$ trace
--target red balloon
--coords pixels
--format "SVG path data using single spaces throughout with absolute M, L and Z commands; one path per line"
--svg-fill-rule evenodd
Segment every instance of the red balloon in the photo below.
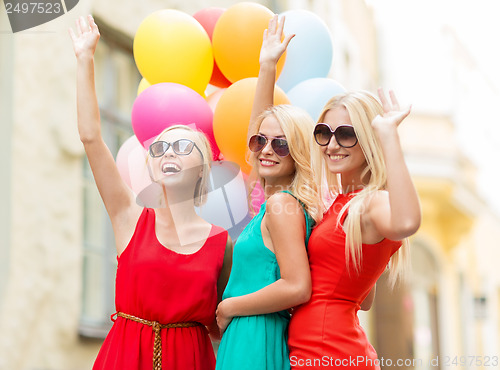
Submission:
M 222 14 L 226 9 L 214 7 L 208 7 L 197 12 L 192 16 L 203 26 L 211 41 L 214 28 L 217 21 Z M 222 73 L 214 59 L 214 66 L 211 78 L 209 84 L 222 88 L 225 88 L 231 85 L 231 83 Z
M 222 88 L 226 88 L 230 86 L 231 82 L 222 74 L 214 59 L 214 65 L 212 75 L 209 83 L 214 86 Z

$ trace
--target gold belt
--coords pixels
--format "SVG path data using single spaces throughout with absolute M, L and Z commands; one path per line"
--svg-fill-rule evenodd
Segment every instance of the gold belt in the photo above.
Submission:
M 127 314 L 121 312 L 117 312 L 116 315 L 120 317 L 140 323 L 149 326 L 151 326 L 154 332 L 153 364 L 153 370 L 162 370 L 162 363 L 161 365 L 162 357 L 161 334 L 161 329 L 172 328 L 182 328 L 193 327 L 203 325 L 198 322 L 184 322 L 165 324 L 161 324 L 156 321 L 150 321 L 143 319 Z

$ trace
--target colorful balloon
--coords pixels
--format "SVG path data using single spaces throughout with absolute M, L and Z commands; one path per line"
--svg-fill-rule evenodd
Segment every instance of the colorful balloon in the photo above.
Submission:
M 139 141 L 145 148 L 166 128 L 175 124 L 183 124 L 197 129 L 205 133 L 211 143 L 214 158 L 218 158 L 220 152 L 217 146 L 213 133 L 213 114 L 211 108 L 202 96 L 186 86 L 174 83 L 159 83 L 146 88 L 136 99 L 133 105 L 131 118 L 133 130 Z
M 322 77 L 327 77 L 332 65 L 333 53 L 332 38 L 329 29 L 322 19 L 314 13 L 306 10 L 290 10 L 281 14 L 280 17 L 286 17 L 284 32 L 286 35 L 291 34 L 295 34 L 288 47 L 286 60 L 282 71 L 276 83 L 286 92 L 299 83 L 308 79 Z
M 265 202 L 265 194 L 264 190 L 260 184 L 259 180 L 252 178 L 256 176 L 251 176 L 243 173 L 243 177 L 247 186 L 248 192 L 250 192 L 250 206 L 254 214 L 257 214 L 260 210 L 261 205 Z
M 215 112 L 216 106 L 221 97 L 224 93 L 226 90 L 226 88 L 221 88 L 223 89 L 219 89 L 213 92 L 209 95 L 207 96 L 206 100 L 213 112 Z
M 233 241 L 237 239 L 241 232 L 251 219 L 247 198 L 247 191 L 242 172 L 237 164 L 227 161 L 218 161 L 212 163 L 212 167 L 210 177 L 210 186 L 206 203 L 200 207 L 196 208 L 197 213 L 208 222 L 225 228 L 228 232 Z
M 241 2 L 230 7 L 221 15 L 215 26 L 212 39 L 214 57 L 222 73 L 233 83 L 244 78 L 253 77 L 257 77 L 259 70 L 259 58 L 263 35 L 264 30 L 267 29 L 269 20 L 273 17 L 273 13 L 267 8 L 259 4 L 248 2 Z M 278 76 L 281 71 L 286 58 L 283 56 L 278 63 Z
M 206 32 L 199 22 L 191 16 L 178 10 L 167 9 L 157 11 L 146 17 L 139 27 L 134 38 L 133 51 L 136 64 L 142 76 L 152 84 L 164 82 L 173 82 L 185 85 L 203 95 L 212 74 L 213 66 L 213 56 L 211 42 Z
M 251 111 L 256 89 L 257 77 L 243 79 L 233 84 L 223 93 L 218 102 L 215 110 L 213 128 L 214 134 L 217 144 L 225 159 L 235 162 L 241 167 L 243 172 L 247 173 L 251 170 L 251 166 L 246 162 L 247 138 L 247 134 Z M 290 102 L 284 92 L 276 86 L 274 98 L 275 104 L 289 104 Z
M 196 12 L 193 16 L 203 27 L 207 33 L 212 42 L 213 31 L 217 22 L 221 15 L 225 12 L 225 8 L 209 7 Z M 219 68 L 217 64 L 214 59 L 214 65 L 212 75 L 209 83 L 214 86 L 222 88 L 228 87 L 231 83 L 222 73 Z
M 121 177 L 132 190 L 135 194 L 139 194 L 140 192 L 151 184 L 150 176 L 146 166 L 147 153 L 135 135 L 133 135 L 123 143 L 118 152 L 116 158 L 116 164 Z
M 329 78 L 312 78 L 299 83 L 288 92 L 287 95 L 290 100 L 292 105 L 300 107 L 307 111 L 314 120 L 317 120 L 325 104 L 334 96 L 346 92 L 345 88 L 336 81 Z

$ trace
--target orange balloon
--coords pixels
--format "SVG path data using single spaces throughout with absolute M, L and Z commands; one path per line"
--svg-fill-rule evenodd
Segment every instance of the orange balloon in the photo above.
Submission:
M 264 30 L 267 29 L 269 21 L 274 15 L 269 9 L 262 5 L 249 2 L 243 2 L 234 5 L 226 10 L 220 17 L 215 26 L 212 37 L 212 41 L 214 57 L 217 64 L 224 76 L 233 83 L 244 78 L 253 77 L 257 77 L 259 70 L 259 59 L 262 43 Z M 279 75 L 284 65 L 285 59 L 285 55 L 283 55 L 278 62 L 277 69 L 277 78 Z
M 217 103 L 214 114 L 213 125 L 214 137 L 219 148 L 225 159 L 237 163 L 245 173 L 249 173 L 252 167 L 246 162 L 247 140 L 247 134 L 251 112 L 257 84 L 257 78 L 253 77 L 240 80 L 228 87 L 222 95 Z M 282 89 L 277 86 L 275 86 L 274 101 L 275 105 L 284 104 L 291 104 Z

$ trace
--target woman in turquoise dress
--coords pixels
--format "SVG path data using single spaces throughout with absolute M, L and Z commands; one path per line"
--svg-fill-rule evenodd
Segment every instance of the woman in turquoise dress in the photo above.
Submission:
M 311 150 L 314 122 L 307 113 L 298 108 L 287 105 L 278 105 L 267 109 L 265 102 L 272 101 L 273 97 L 265 95 L 275 83 L 275 73 L 262 73 L 265 68 L 276 68 L 276 63 L 268 52 L 272 50 L 274 55 L 282 54 L 271 44 L 281 46 L 282 24 L 277 27 L 277 19 L 273 18 L 265 35 L 260 60 L 261 66 L 249 128 L 248 143 L 251 152 L 250 161 L 265 193 L 266 201 L 239 237 L 234 247 L 231 274 L 221 302 L 217 310 L 217 322 L 223 335 L 218 351 L 216 363 L 216 370 L 275 370 L 290 369 L 287 342 L 287 333 L 289 314 L 287 310 L 308 301 L 311 293 L 311 282 L 306 247 L 311 228 L 320 215 L 319 195 L 315 186 L 311 162 Z M 260 78 L 265 75 L 274 78 Z

